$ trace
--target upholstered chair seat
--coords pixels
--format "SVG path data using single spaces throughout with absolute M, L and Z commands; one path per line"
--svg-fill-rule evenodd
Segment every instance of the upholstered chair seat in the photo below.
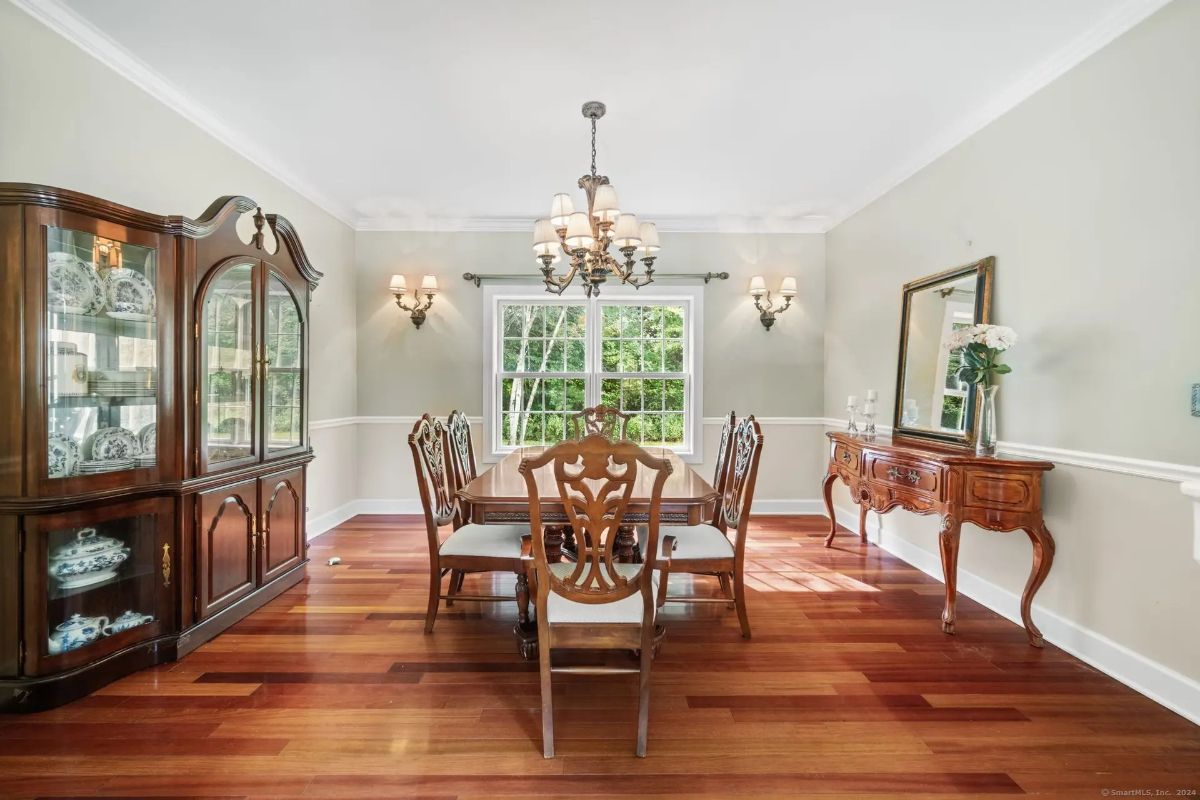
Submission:
M 547 620 L 550 624 L 571 623 L 610 624 L 642 624 L 644 603 L 640 592 L 614 602 L 600 603 L 585 603 L 573 601 L 558 593 L 551 593 L 547 599 Z M 627 578 L 635 578 L 641 569 L 641 565 L 619 563 L 613 565 L 618 574 Z M 559 578 L 564 578 L 572 573 L 576 565 L 572 563 L 549 564 L 549 570 Z M 655 570 L 652 575 L 653 592 L 657 595 L 660 571 Z
M 522 537 L 528 534 L 528 527 L 523 525 L 492 525 L 466 524 L 454 531 L 440 543 L 439 552 L 441 556 L 468 556 L 498 558 L 521 558 Z
M 736 550 L 724 532 L 713 525 L 703 524 L 692 526 L 673 526 L 667 529 L 676 538 L 675 547 L 672 553 L 672 560 L 692 560 L 734 558 Z

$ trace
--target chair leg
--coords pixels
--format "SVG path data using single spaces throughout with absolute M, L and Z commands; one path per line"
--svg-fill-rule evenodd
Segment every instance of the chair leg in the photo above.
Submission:
M 648 735 L 648 719 L 650 695 L 650 677 L 654 654 L 653 633 L 649 635 L 643 634 L 643 644 L 640 655 L 639 688 L 639 704 L 637 738 L 635 752 L 637 757 L 644 758 L 646 754 Z M 651 632 L 654 626 L 650 626 Z
M 731 573 L 719 573 L 718 577 L 719 579 L 722 595 L 730 600 L 727 606 L 729 608 L 734 608 L 735 606 L 733 589 L 731 583 Z
M 439 598 L 442 573 L 436 562 L 431 566 L 430 579 L 430 586 L 424 632 L 428 635 L 432 633 L 438 611 L 439 603 Z
M 539 625 L 539 648 L 538 646 L 542 711 L 543 753 L 546 759 L 555 757 L 551 662 L 551 649 L 549 645 L 548 636 L 541 638 L 548 632 L 544 626 Z
M 747 614 L 744 581 L 741 569 L 736 569 L 733 574 L 734 594 L 734 598 L 743 638 L 749 639 L 752 636 Z
M 454 603 L 452 596 L 456 594 L 460 594 L 462 589 L 465 573 L 459 570 L 452 570 L 450 577 L 448 594 L 452 597 L 446 599 L 446 608 L 452 608 Z

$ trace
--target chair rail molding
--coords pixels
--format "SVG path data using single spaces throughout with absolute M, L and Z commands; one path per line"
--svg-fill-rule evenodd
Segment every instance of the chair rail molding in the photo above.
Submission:
M 1181 484 L 1181 489 L 1183 494 L 1191 498 L 1194 504 L 1194 533 L 1193 556 L 1194 560 L 1200 562 L 1200 481 L 1192 481 Z

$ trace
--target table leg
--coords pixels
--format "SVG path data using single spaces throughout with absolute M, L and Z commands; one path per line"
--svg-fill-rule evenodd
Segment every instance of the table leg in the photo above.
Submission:
M 866 544 L 868 540 L 866 530 L 867 515 L 869 508 L 868 504 L 864 501 L 859 504 L 859 534 L 861 543 Z
M 1055 550 L 1055 543 L 1048 529 L 1044 524 L 1037 528 L 1025 528 L 1033 547 L 1033 564 L 1021 599 L 1021 615 L 1031 645 L 1040 648 L 1044 646 L 1042 634 L 1032 620 L 1031 607 L 1033 598 L 1047 576 L 1053 561 Z
M 634 552 L 635 534 L 633 526 L 619 526 L 614 548 L 616 559 L 619 563 L 634 563 Z
M 822 490 L 825 503 L 830 522 L 830 530 L 828 535 L 825 540 L 824 546 L 827 548 L 831 547 L 836 533 L 837 525 L 832 498 L 832 487 L 837 478 L 836 473 L 830 472 L 824 480 Z
M 578 556 L 578 547 L 573 526 L 563 526 L 563 542 L 560 549 L 562 553 L 568 554 L 571 558 L 577 560 Z
M 946 597 L 944 610 L 942 616 L 942 631 L 947 634 L 955 634 L 956 579 L 961 522 L 948 514 L 943 518 L 939 541 L 945 584 Z
M 546 554 L 548 563 L 559 563 L 562 559 L 562 546 L 564 539 L 564 526 L 554 525 L 546 525 L 544 528 L 544 541 Z

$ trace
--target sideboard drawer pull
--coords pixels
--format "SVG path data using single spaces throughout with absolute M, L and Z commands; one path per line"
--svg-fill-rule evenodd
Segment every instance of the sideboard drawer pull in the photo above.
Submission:
M 916 470 L 908 469 L 906 473 L 902 473 L 900 469 L 892 465 L 888 470 L 888 476 L 893 480 L 898 481 L 903 479 L 911 483 L 915 486 L 920 482 L 920 475 Z

